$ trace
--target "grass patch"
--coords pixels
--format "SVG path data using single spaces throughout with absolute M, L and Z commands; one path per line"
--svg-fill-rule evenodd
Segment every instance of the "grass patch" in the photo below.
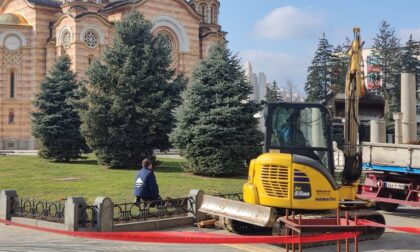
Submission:
M 93 155 L 89 155 L 88 159 L 69 163 L 55 163 L 46 161 L 35 156 L 0 156 L 0 189 L 16 189 L 20 197 L 39 199 L 54 201 L 73 196 L 83 196 L 88 202 L 92 202 L 98 196 L 104 196 L 109 197 L 115 202 L 119 203 L 132 201 L 134 197 L 132 194 L 134 179 L 137 171 L 133 170 L 114 170 L 97 164 L 97 160 Z M 242 186 L 246 181 L 246 177 L 220 178 L 211 178 L 198 176 L 188 173 L 183 172 L 181 165 L 185 161 L 181 159 L 158 158 L 163 163 L 155 170 L 159 186 L 160 193 L 163 198 L 169 197 L 173 198 L 180 197 L 185 197 L 191 189 L 203 189 L 207 194 L 224 193 L 234 193 L 242 191 Z

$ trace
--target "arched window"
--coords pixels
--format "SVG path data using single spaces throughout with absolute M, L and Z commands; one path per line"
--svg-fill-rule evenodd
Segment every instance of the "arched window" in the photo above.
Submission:
M 168 27 L 166 27 L 162 26 L 164 27 L 159 27 L 154 31 L 154 35 L 164 37 L 168 43 L 167 45 L 171 51 L 171 62 L 172 60 L 171 66 L 174 70 L 179 68 L 179 64 L 180 58 L 179 60 L 180 43 L 175 33 Z
M 9 82 L 10 94 L 10 98 L 14 98 L 15 96 L 15 72 L 14 70 L 10 70 L 9 77 Z
M 62 43 L 63 45 L 66 49 L 70 47 L 72 38 L 71 37 L 71 33 L 67 30 L 65 31 L 64 32 L 62 38 Z
M 218 22 L 218 7 L 214 4 L 212 4 L 211 9 L 211 23 L 217 24 Z
M 14 115 L 15 117 L 13 109 L 10 109 L 8 118 L 8 122 L 9 124 L 13 124 L 14 122 Z
M 208 14 L 207 5 L 205 3 L 201 3 L 200 6 L 200 13 L 202 16 L 202 21 L 206 23 L 207 21 L 208 23 Z

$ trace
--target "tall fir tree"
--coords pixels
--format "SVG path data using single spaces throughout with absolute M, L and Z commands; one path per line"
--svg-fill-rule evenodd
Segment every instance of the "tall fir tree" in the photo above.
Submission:
M 348 70 L 349 58 L 347 54 L 347 51 L 349 46 L 345 45 L 339 45 L 334 48 L 334 53 L 335 57 L 333 57 L 332 68 L 332 74 L 331 72 L 332 80 L 332 86 L 333 98 L 336 94 L 340 93 L 344 93 L 345 89 L 346 75 Z
M 176 115 L 177 121 L 176 128 L 171 135 L 171 139 L 176 147 L 178 147 L 181 153 L 188 161 L 190 170 L 197 174 L 213 176 L 236 174 L 246 172 L 246 161 L 257 156 L 261 150 L 262 133 L 257 129 L 258 121 L 252 116 L 261 109 L 255 102 L 248 99 L 253 89 L 247 82 L 238 58 L 232 55 L 223 42 L 219 42 L 211 49 L 208 57 L 200 62 L 193 72 L 189 87 L 183 94 L 184 100 L 183 104 L 177 111 Z
M 307 95 L 307 102 L 318 102 L 322 104 L 327 105 L 331 102 L 334 94 L 332 91 L 332 86 L 333 78 L 332 71 L 334 63 L 337 60 L 333 50 L 333 46 L 329 43 L 324 34 L 323 36 L 319 41 L 318 47 L 315 53 L 314 59 L 312 61 L 311 66 L 308 67 L 308 73 L 307 80 L 305 84 L 305 91 Z
M 88 144 L 96 154 L 100 163 L 115 168 L 129 168 L 137 166 L 143 158 L 152 156 L 154 149 L 167 150 L 170 146 L 168 135 L 174 126 L 174 118 L 172 112 L 181 102 L 180 94 L 186 84 L 181 75 L 175 78 L 175 72 L 171 67 L 171 51 L 169 43 L 164 36 L 154 37 L 151 32 L 152 24 L 148 21 L 138 12 L 134 12 L 121 22 L 116 23 L 115 39 L 112 46 L 106 49 L 101 60 L 93 63 L 87 73 L 89 82 L 82 112 L 83 123 L 82 131 L 86 138 Z
M 273 83 L 271 87 L 266 87 L 267 90 L 266 95 L 266 101 L 271 102 L 279 101 L 283 101 L 283 100 L 280 94 L 280 89 L 279 91 L 278 85 L 276 81 L 273 81 Z
M 400 110 L 400 77 L 399 58 L 400 42 L 396 35 L 394 30 L 387 21 L 383 20 L 380 25 L 379 32 L 374 39 L 374 45 L 372 46 L 373 56 L 376 59 L 381 70 L 381 85 L 380 93 L 384 95 L 386 102 L 388 102 L 389 110 L 387 116 L 388 123 L 392 118 L 392 112 L 396 112 Z
M 417 90 L 420 90 L 420 59 L 419 61 L 420 55 L 420 43 L 417 41 L 413 40 L 413 39 L 411 34 L 405 45 L 402 49 L 400 56 L 400 58 L 401 68 L 402 72 L 410 73 L 414 73 L 416 76 L 416 84 Z
M 71 59 L 66 55 L 59 58 L 49 74 L 41 84 L 41 88 L 40 93 L 36 95 L 33 103 L 37 111 L 33 113 L 32 126 L 32 134 L 39 140 L 40 144 L 39 154 L 42 158 L 54 161 L 65 162 L 82 158 L 82 153 L 87 153 L 89 149 L 86 144 L 85 140 L 82 136 L 80 130 L 81 121 L 76 108 L 75 103 L 79 98 L 77 94 L 78 85 L 75 74 L 70 70 Z

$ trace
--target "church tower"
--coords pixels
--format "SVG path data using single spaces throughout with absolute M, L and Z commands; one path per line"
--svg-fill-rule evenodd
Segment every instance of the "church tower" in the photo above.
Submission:
M 191 0 L 191 3 L 194 8 L 198 14 L 200 14 L 202 17 L 201 23 L 206 24 L 218 24 L 218 17 L 219 13 L 220 3 L 218 0 Z
M 190 3 L 197 13 L 201 15 L 200 30 L 200 57 L 205 58 L 208 54 L 210 48 L 215 42 L 220 40 L 224 40 L 227 33 L 221 30 L 221 26 L 219 24 L 219 14 L 220 4 L 219 0 L 191 0 Z

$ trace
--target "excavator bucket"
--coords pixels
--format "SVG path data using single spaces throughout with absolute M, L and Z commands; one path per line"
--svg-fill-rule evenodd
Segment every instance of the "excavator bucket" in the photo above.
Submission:
M 384 118 L 385 114 L 385 99 L 381 96 L 370 94 L 364 96 L 359 98 L 359 117 L 363 119 L 363 117 L 372 119 L 375 118 Z M 345 118 L 345 98 L 344 94 L 338 94 L 335 98 L 335 117 Z
M 238 201 L 217 197 L 207 195 L 203 195 L 203 200 L 201 206 L 198 211 L 212 215 L 216 215 L 243 222 L 263 227 L 273 227 L 276 220 L 276 216 L 274 208 L 257 205 L 253 205 Z

